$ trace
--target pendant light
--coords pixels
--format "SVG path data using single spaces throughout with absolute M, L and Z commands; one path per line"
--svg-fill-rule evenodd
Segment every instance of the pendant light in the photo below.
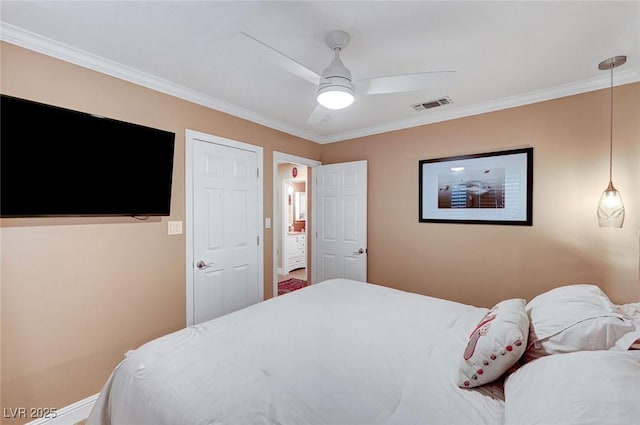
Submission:
M 625 213 L 624 205 L 620 194 L 613 185 L 612 180 L 612 163 L 613 141 L 613 69 L 625 63 L 627 58 L 626 56 L 615 56 L 601 62 L 598 66 L 599 70 L 610 70 L 611 75 L 610 98 L 610 146 L 609 177 L 609 182 L 607 187 L 602 194 L 598 205 L 597 214 L 600 227 L 606 227 L 621 228 L 623 224 Z

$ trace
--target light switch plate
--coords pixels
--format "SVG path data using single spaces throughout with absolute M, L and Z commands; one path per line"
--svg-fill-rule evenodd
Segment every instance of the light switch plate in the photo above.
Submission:
M 270 229 L 271 227 L 271 219 L 270 217 L 266 217 L 265 220 L 265 228 Z
M 183 233 L 182 228 L 182 221 L 168 221 L 168 235 L 176 235 L 181 234 Z

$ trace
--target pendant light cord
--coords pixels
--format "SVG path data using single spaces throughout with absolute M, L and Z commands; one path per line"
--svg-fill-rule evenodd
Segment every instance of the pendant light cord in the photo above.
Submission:
M 614 66 L 613 62 L 610 66 L 611 76 L 610 102 L 610 184 L 612 181 L 612 157 L 613 147 L 612 149 L 613 143 L 613 72 Z

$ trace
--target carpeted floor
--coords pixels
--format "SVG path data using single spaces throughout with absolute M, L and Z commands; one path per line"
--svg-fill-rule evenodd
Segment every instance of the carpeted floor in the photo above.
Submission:
M 302 288 L 308 285 L 308 281 L 294 278 L 291 278 L 284 281 L 278 283 L 278 295 L 282 295 Z

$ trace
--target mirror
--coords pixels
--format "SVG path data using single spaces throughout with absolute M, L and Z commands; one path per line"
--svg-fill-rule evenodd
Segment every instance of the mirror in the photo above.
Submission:
M 306 227 L 307 211 L 306 181 L 291 180 L 289 181 L 285 181 L 283 188 L 286 194 L 285 203 L 285 218 L 286 222 L 285 227 L 289 233 L 294 232 L 304 232 Z
M 307 208 L 306 192 L 294 192 L 294 220 L 300 221 L 302 220 L 306 220 L 306 206 Z

